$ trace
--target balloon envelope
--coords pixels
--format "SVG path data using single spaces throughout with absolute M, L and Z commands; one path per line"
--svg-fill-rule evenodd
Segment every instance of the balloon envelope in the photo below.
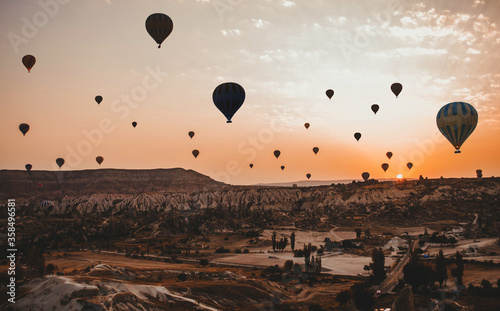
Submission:
M 306 174 L 307 179 L 310 179 L 311 175 L 309 172 L 308 174 Z
M 190 131 L 188 134 L 188 136 L 192 139 L 194 137 L 195 133 L 194 131 Z
M 254 165 L 252 163 L 248 165 L 250 166 L 248 167 L 253 168 Z
M 158 45 L 158 48 L 160 48 L 163 41 L 169 36 L 173 29 L 173 23 L 169 16 L 162 13 L 155 13 L 150 15 L 147 19 L 145 23 L 146 29 L 150 36 L 155 40 Z
M 393 153 L 391 152 L 387 152 L 386 155 L 388 158 L 388 159 L 392 159 L 391 158 L 393 155 Z
M 30 71 L 36 62 L 36 58 L 34 56 L 30 55 L 26 55 L 22 58 L 22 62 L 27 69 L 29 73 Z
M 238 110 L 242 105 L 245 99 L 245 92 L 243 88 L 238 84 L 233 82 L 229 82 L 218 85 L 213 92 L 213 101 L 215 105 L 224 115 L 227 119 L 227 123 L 232 123 L 231 119 Z
M 414 165 L 410 162 L 408 162 L 407 165 L 408 169 L 411 169 L 413 166 Z
M 30 170 L 31 172 L 32 166 L 31 164 L 26 164 L 25 167 L 29 174 Z
M 371 107 L 371 109 L 374 113 L 375 114 L 377 113 L 379 109 L 379 105 L 377 104 L 373 104 Z
M 132 122 L 132 126 L 135 128 L 137 126 L 137 122 L 133 121 L 135 122 Z
M 280 155 L 281 154 L 279 150 L 275 150 L 273 153 L 276 158 L 278 159 Z
M 57 157 L 56 162 L 60 169 L 64 164 L 65 162 L 66 161 L 62 158 L 58 158 Z
M 328 89 L 326 92 L 327 97 L 330 99 L 331 99 L 334 94 L 334 91 L 332 89 Z
M 436 118 L 437 127 L 438 127 L 440 131 L 455 148 L 456 149 L 455 153 L 460 153 L 460 147 L 472 133 L 476 127 L 478 122 L 478 114 L 475 108 L 470 104 L 463 102 L 453 102 L 443 106 L 439 111 Z
M 319 151 L 319 148 L 318 147 L 314 147 L 313 150 L 313 151 L 316 155 Z
M 23 123 L 19 125 L 19 129 L 23 134 L 24 137 L 25 135 L 28 131 L 29 131 L 30 127 L 28 124 L 24 123 Z
M 394 83 L 391 85 L 391 89 L 394 94 L 395 94 L 396 97 L 396 99 L 401 92 L 402 90 L 402 85 L 399 83 Z
M 389 167 L 390 166 L 386 163 L 383 163 L 381 166 L 384 171 L 385 173 Z
M 310 124 L 309 123 L 305 123 L 304 126 L 307 130 L 310 126 Z
M 361 133 L 357 132 L 354 134 L 355 139 L 356 139 L 358 142 L 361 137 Z
M 98 95 L 98 96 L 95 97 L 95 101 L 99 104 L 102 102 L 103 98 L 103 97 Z
M 363 177 L 364 181 L 367 181 L 369 179 L 370 175 L 368 172 L 363 172 L 362 175 L 362 179 Z
M 281 166 L 281 170 L 284 170 L 285 168 L 285 166 Z
M 195 149 L 195 150 L 192 151 L 193 156 L 194 156 L 196 159 L 199 154 L 199 151 Z
M 97 156 L 96 158 L 96 162 L 100 165 L 103 161 L 104 160 L 102 156 Z

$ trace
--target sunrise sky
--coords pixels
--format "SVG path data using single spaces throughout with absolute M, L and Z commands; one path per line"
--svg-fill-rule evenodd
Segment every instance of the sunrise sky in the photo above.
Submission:
M 385 0 L 342 1 L 222 0 L 186 1 L 144 0 L 40 0 L 40 1 L 0 1 L 1 56 L 0 87 L 1 169 L 22 169 L 29 162 L 35 170 L 59 170 L 54 159 L 61 157 L 67 161 L 62 170 L 110 168 L 144 169 L 180 167 L 194 170 L 230 184 L 245 184 L 304 180 L 308 172 L 314 180 L 359 179 L 366 170 L 375 178 L 394 178 L 398 173 L 408 178 L 429 177 L 474 177 L 476 169 L 482 169 L 484 177 L 500 175 L 500 2 L 482 0 L 405 1 Z M 441 106 L 454 101 L 466 101 L 479 112 L 479 124 L 458 155 L 437 129 L 435 118 Z M 222 82 L 237 82 L 246 90 L 246 100 L 229 125 L 213 103 L 212 92 Z M 173 21 L 175 27 L 160 49 L 144 28 L 146 17 L 156 12 L 167 14 Z M 27 54 L 35 55 L 37 62 L 29 74 L 20 60 Z M 389 89 L 393 82 L 402 83 L 403 89 L 398 99 Z M 32 128 L 24 137 L 18 128 L 20 123 L 28 123 Z M 381 107 L 376 115 L 369 109 L 375 102 Z M 324 92 L 331 88 L 336 92 L 330 101 Z M 100 106 L 93 100 L 98 94 L 104 98 Z M 380 166 L 385 162 L 391 165 L 385 174 Z M 105 161 L 99 166 L 94 159 L 102 155 Z M 363 133 L 360 142 L 354 139 L 354 132 Z M 275 149 L 282 151 L 279 160 L 272 155 Z M 193 149 L 201 151 L 197 159 L 190 154 Z M 394 152 L 391 160 L 386 158 L 386 151 Z M 320 150 L 316 156 L 311 150 L 316 145 Z M 406 168 L 406 162 L 414 163 L 411 171 Z M 192 140 L 187 136 L 190 130 L 196 133 Z M 307 131 L 304 127 L 305 122 L 312 124 Z

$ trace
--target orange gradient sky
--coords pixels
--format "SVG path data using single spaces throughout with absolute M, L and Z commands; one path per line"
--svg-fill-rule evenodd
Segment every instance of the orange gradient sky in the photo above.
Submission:
M 500 29 L 500 5 L 498 1 L 410 1 L 384 0 L 340 1 L 188 0 L 182 1 L 84 0 L 41 0 L 37 1 L 4 1 L 0 3 L 1 54 L 0 91 L 2 95 L 0 121 L 2 144 L 0 149 L 1 169 L 22 169 L 29 162 L 35 170 L 59 170 L 54 161 L 60 156 L 67 161 L 61 170 L 109 168 L 144 169 L 181 167 L 194 170 L 230 184 L 247 184 L 304 180 L 309 172 L 315 180 L 360 179 L 362 172 L 369 172 L 372 178 L 394 178 L 398 173 L 408 178 L 429 177 L 474 177 L 476 169 L 482 169 L 484 177 L 500 175 Z M 458 155 L 437 129 L 435 118 L 441 106 L 454 101 L 467 101 L 479 111 L 479 123 Z M 237 82 L 245 88 L 246 100 L 229 125 L 211 101 L 213 89 L 222 82 Z M 173 31 L 159 49 L 145 29 L 145 19 L 156 11 L 169 15 L 174 23 Z M 29 74 L 20 60 L 26 54 L 35 55 L 37 62 Z M 400 82 L 404 88 L 398 99 L 390 92 L 390 84 Z M 28 123 L 32 128 L 24 137 L 18 128 L 20 123 Z M 336 91 L 331 101 L 325 96 L 325 89 Z M 381 107 L 376 115 L 369 109 L 375 102 Z M 97 94 L 105 98 L 99 106 L 93 99 Z M 201 152 L 197 160 L 190 154 L 194 148 Z M 391 165 L 385 174 L 380 166 L 385 162 Z M 275 149 L 282 150 L 279 160 L 272 155 Z M 94 159 L 102 155 L 105 161 L 99 166 Z M 358 143 L 353 136 L 356 131 L 363 135 Z M 393 159 L 387 160 L 386 151 L 394 152 Z M 311 151 L 314 146 L 321 148 L 317 156 Z M 411 171 L 406 168 L 406 162 L 414 162 Z M 191 130 L 197 133 L 192 140 L 187 133 Z M 305 122 L 312 124 L 307 131 L 304 127 Z

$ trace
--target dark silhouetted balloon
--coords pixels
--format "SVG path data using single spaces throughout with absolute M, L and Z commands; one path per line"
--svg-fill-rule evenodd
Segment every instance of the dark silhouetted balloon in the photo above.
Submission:
M 413 166 L 414 165 L 410 162 L 408 162 L 407 165 L 408 169 L 411 169 Z
M 284 170 L 285 168 L 285 166 L 281 166 L 281 170 Z
M 248 165 L 250 166 L 248 167 L 253 168 L 254 165 L 252 163 Z
M 377 113 L 379 109 L 379 105 L 377 104 L 373 104 L 371 107 L 371 109 L 374 113 L 375 114 Z
M 56 162 L 60 169 L 64 164 L 65 162 L 66 161 L 62 158 L 58 158 L 57 157 Z
M 31 169 L 32 169 L 32 165 L 30 164 L 26 164 L 25 167 L 28 173 L 30 173 Z
M 453 102 L 443 106 L 439 111 L 436 118 L 437 125 L 440 131 L 455 148 L 455 153 L 460 153 L 460 147 L 472 133 L 476 127 L 478 122 L 478 114 L 475 108 L 470 104 L 463 102 Z
M 478 169 L 476 170 L 477 178 L 482 178 L 483 177 L 482 172 L 482 170 L 480 169 Z
M 367 181 L 369 179 L 370 175 L 368 172 L 363 172 L 362 175 L 362 179 L 363 177 L 364 181 Z
M 389 167 L 389 164 L 385 163 L 384 162 L 381 166 L 384 171 L 385 173 Z
M 22 58 L 22 62 L 27 69 L 29 73 L 30 71 L 36 62 L 36 58 L 34 56 L 30 55 L 26 55 Z
M 193 156 L 196 158 L 198 157 L 196 156 L 198 156 L 200 152 L 199 151 L 195 149 L 195 150 L 192 151 Z
M 355 139 L 356 139 L 358 142 L 361 137 L 361 133 L 357 132 L 354 134 Z
M 402 85 L 399 83 L 394 83 L 391 85 L 391 89 L 394 94 L 395 94 L 396 97 L 396 99 L 401 92 L 402 90 Z
M 313 151 L 316 155 L 319 151 L 319 148 L 318 147 L 314 147 L 313 150 Z
M 162 43 L 171 33 L 173 29 L 173 23 L 169 16 L 161 13 L 154 13 L 149 16 L 146 21 L 145 24 L 147 31 L 151 37 L 155 40 L 158 45 L 158 48 L 160 48 Z
M 102 102 L 103 98 L 103 97 L 98 95 L 98 96 L 95 97 L 95 101 L 99 104 Z
M 393 153 L 391 152 L 387 152 L 386 155 L 388 158 L 388 159 L 392 159 L 391 158 L 393 155 Z
M 194 137 L 195 133 L 194 131 L 189 131 L 189 133 L 188 134 L 191 139 Z
M 304 126 L 307 130 L 310 126 L 310 124 L 309 123 L 305 123 Z
M 104 160 L 102 156 L 98 156 L 96 157 L 96 161 L 100 166 L 103 161 Z
M 213 101 L 215 105 L 224 115 L 227 119 L 227 123 L 232 123 L 231 119 L 238 110 L 242 105 L 245 99 L 245 92 L 243 88 L 238 84 L 233 82 L 229 82 L 218 85 L 213 92 Z
M 326 92 L 327 97 L 331 100 L 332 96 L 334 95 L 334 91 L 332 89 L 328 89 Z
M 281 153 L 279 150 L 276 150 L 273 152 L 275 157 L 278 159 Z
M 28 124 L 24 123 L 23 123 L 19 125 L 19 129 L 23 134 L 24 137 L 25 135 L 28 131 L 29 131 L 30 127 Z
M 137 126 L 137 122 L 133 121 L 135 122 L 132 122 L 132 126 L 135 128 Z
M 308 174 L 306 174 L 307 179 L 310 179 L 311 175 L 309 172 Z

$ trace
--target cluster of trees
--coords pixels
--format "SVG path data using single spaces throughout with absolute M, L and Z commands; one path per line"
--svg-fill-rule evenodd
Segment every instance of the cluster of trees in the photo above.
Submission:
M 457 243 L 457 239 L 451 236 L 449 237 L 442 235 L 438 235 L 437 232 L 434 232 L 429 238 L 429 242 L 432 243 L 449 244 L 453 245 Z
M 352 286 L 350 290 L 343 290 L 337 293 L 335 300 L 341 304 L 341 307 L 344 307 L 352 298 L 357 310 L 364 311 L 369 311 L 373 310 L 375 303 L 375 299 L 373 293 L 369 288 L 369 284 L 363 283 L 357 283 Z
M 288 244 L 288 238 L 286 237 L 281 237 L 279 241 L 277 239 L 277 234 L 275 230 L 272 235 L 272 245 L 273 251 L 284 251 L 284 250 Z M 291 248 L 293 252 L 295 248 L 295 234 L 293 231 L 290 237 L 291 247 Z

